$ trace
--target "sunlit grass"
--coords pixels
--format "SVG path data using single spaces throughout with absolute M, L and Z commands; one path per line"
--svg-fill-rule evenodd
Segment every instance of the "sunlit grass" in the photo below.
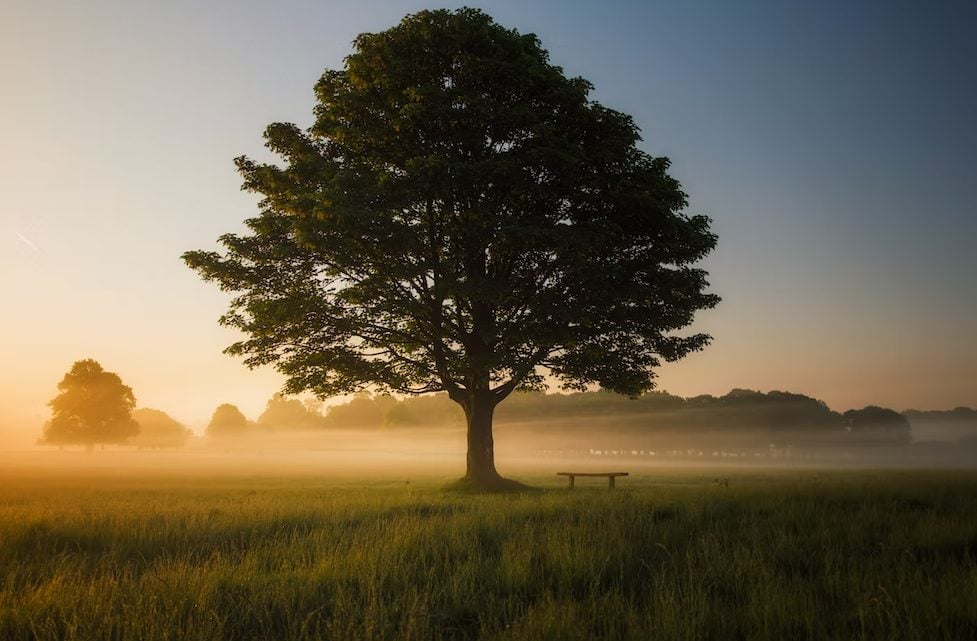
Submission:
M 556 478 L 525 479 L 546 489 L 530 494 L 480 495 L 443 491 L 444 478 L 415 482 L 268 478 L 90 478 L 75 484 L 68 478 L 8 480 L 0 495 L 0 639 L 727 639 L 848 638 L 959 639 L 977 636 L 977 473 L 744 472 L 733 475 L 727 489 L 700 472 L 664 472 L 630 477 L 612 494 L 600 482 L 568 492 Z

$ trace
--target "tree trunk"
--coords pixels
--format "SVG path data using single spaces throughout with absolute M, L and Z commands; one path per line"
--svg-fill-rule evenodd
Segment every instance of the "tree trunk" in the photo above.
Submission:
M 494 462 L 494 444 L 492 431 L 494 410 L 496 401 L 489 391 L 473 392 L 463 405 L 467 421 L 467 441 L 468 447 L 466 480 L 477 486 L 491 486 L 496 485 L 503 480 L 496 470 Z

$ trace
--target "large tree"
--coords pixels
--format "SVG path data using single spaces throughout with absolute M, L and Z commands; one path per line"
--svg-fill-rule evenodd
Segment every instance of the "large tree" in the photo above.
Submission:
M 75 362 L 58 385 L 59 394 L 49 402 L 53 416 L 46 424 L 40 442 L 44 444 L 82 444 L 91 449 L 97 444 L 115 444 L 122 443 L 139 432 L 139 425 L 131 416 L 136 402 L 131 388 L 125 385 L 116 373 L 105 371 L 99 363 L 91 358 Z
M 638 150 L 639 132 L 631 117 L 590 100 L 588 81 L 564 76 L 534 36 L 503 28 L 478 9 L 420 11 L 385 32 L 358 36 L 342 70 L 327 70 L 316 87 L 315 123 L 306 131 L 292 124 L 272 123 L 265 132 L 266 146 L 283 159 L 280 166 L 237 158 L 245 189 L 261 195 L 259 215 L 247 221 L 250 234 L 221 236 L 224 252 L 191 251 L 183 259 L 203 277 L 236 294 L 222 323 L 244 331 L 246 338 L 226 349 L 253 367 L 272 364 L 286 376 L 285 392 L 331 395 L 367 388 L 409 394 L 444 391 L 464 409 L 468 424 L 467 479 L 480 486 L 501 483 L 494 464 L 492 422 L 494 407 L 516 389 L 538 388 L 547 374 L 576 390 L 594 385 L 633 396 L 653 387 L 653 368 L 707 345 L 707 334 L 677 335 L 698 310 L 714 306 L 719 298 L 707 292 L 706 272 L 693 266 L 716 245 L 707 217 L 685 215 L 686 195 L 667 172 L 669 161 Z

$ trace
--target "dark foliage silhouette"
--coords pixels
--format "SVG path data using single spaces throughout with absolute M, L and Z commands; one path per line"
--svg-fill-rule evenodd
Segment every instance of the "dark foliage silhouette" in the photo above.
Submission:
M 654 367 L 707 346 L 708 335 L 674 333 L 690 324 L 696 311 L 714 306 L 719 298 L 707 292 L 706 272 L 693 266 L 716 246 L 706 216 L 686 216 L 687 196 L 668 172 L 669 161 L 638 150 L 639 131 L 630 117 L 591 100 L 588 81 L 564 76 L 534 36 L 506 29 L 478 10 L 420 11 L 385 32 L 359 35 L 343 69 L 326 71 L 316 87 L 315 125 L 305 131 L 292 124 L 270 124 L 265 133 L 267 147 L 283 159 L 280 166 L 237 158 L 245 189 L 261 195 L 260 215 L 247 221 L 250 234 L 221 236 L 224 252 L 191 251 L 183 259 L 203 277 L 236 294 L 222 323 L 242 330 L 247 338 L 227 348 L 250 366 L 273 365 L 287 377 L 285 393 L 312 392 L 322 397 L 364 389 L 415 394 L 443 391 L 464 410 L 468 428 L 467 481 L 480 486 L 505 485 L 495 469 L 492 426 L 495 407 L 515 390 L 538 388 L 546 372 L 573 390 L 595 385 L 634 397 L 654 386 Z
M 850 410 L 844 413 L 847 424 L 853 435 L 866 440 L 883 440 L 898 443 L 908 443 L 911 439 L 910 422 L 906 416 L 890 409 L 876 406 L 868 406 L 858 410 Z

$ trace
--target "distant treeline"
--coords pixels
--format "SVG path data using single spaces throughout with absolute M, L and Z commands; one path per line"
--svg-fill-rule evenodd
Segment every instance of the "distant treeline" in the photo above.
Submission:
M 635 400 L 603 391 L 566 394 L 516 393 L 496 408 L 496 423 L 503 434 L 515 429 L 546 436 L 551 443 L 555 434 L 564 434 L 568 440 L 579 441 L 581 437 L 623 437 L 630 442 L 637 436 L 664 446 L 679 446 L 693 437 L 712 446 L 750 447 L 786 444 L 800 446 L 837 445 L 902 445 L 918 439 L 914 425 L 952 425 L 945 440 L 977 439 L 977 410 L 962 408 L 946 411 L 897 411 L 875 406 L 838 413 L 823 402 L 801 394 L 775 391 L 767 393 L 736 389 L 721 397 L 707 395 L 685 398 L 662 392 L 648 393 Z M 348 401 L 323 409 L 321 401 L 302 401 L 274 395 L 256 421 L 250 422 L 234 406 L 220 406 L 208 428 L 208 435 L 217 438 L 254 433 L 271 433 L 277 431 L 331 429 L 407 430 L 413 428 L 464 428 L 464 417 L 459 407 L 442 393 L 397 400 L 392 396 L 360 394 Z
M 741 455 L 747 451 L 754 455 L 764 448 L 780 449 L 803 448 L 810 452 L 822 447 L 882 446 L 898 448 L 930 442 L 937 449 L 962 445 L 959 452 L 977 452 L 977 410 L 961 407 L 946 411 L 898 411 L 873 405 L 838 413 L 821 401 L 801 394 L 735 389 L 720 397 L 705 395 L 686 398 L 662 392 L 651 392 L 634 399 L 603 391 L 551 394 L 539 392 L 515 393 L 496 408 L 494 425 L 509 448 L 546 450 L 686 450 L 712 448 Z M 255 421 L 249 420 L 237 407 L 226 403 L 217 407 L 205 431 L 208 444 L 227 445 L 254 437 L 274 439 L 284 433 L 344 430 L 386 431 L 412 435 L 412 430 L 441 430 L 454 435 L 465 428 L 465 419 L 459 406 L 442 393 L 405 398 L 365 393 L 332 405 L 317 399 L 300 400 L 275 393 Z M 58 385 L 59 394 L 49 402 L 53 412 L 37 443 L 62 447 L 69 445 L 124 445 L 155 449 L 182 447 L 193 438 L 193 432 L 161 410 L 136 407 L 135 394 L 121 379 L 92 358 L 75 362 Z

